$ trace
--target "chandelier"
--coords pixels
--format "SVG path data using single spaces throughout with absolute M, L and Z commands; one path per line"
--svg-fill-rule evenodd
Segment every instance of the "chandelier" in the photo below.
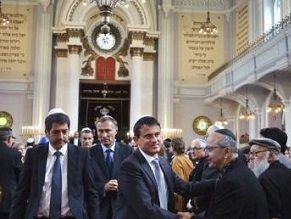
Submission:
M 101 28 L 101 33 L 106 34 L 110 32 L 110 28 L 108 25 L 110 22 L 110 18 L 111 18 L 113 13 L 112 12 L 113 8 L 117 6 L 118 5 L 127 5 L 130 0 L 91 0 L 91 2 L 95 1 L 100 11 L 100 14 L 103 18 L 103 22 L 102 20 L 103 25 Z
M 245 110 L 241 113 L 239 118 L 243 120 L 250 120 L 255 118 L 254 113 L 249 109 L 248 98 L 246 98 L 246 101 Z
M 7 15 L 5 15 L 2 11 L 1 4 L 1 0 L 0 1 L 0 25 L 4 25 L 2 26 L 8 25 L 11 21 Z
M 222 104 L 222 100 L 220 98 L 220 115 L 216 122 L 216 124 L 223 125 L 228 125 L 228 122 L 226 118 L 224 117 L 223 112 Z
M 278 98 L 278 96 L 276 90 L 276 77 L 274 74 L 274 84 L 273 95 L 269 104 L 268 103 L 267 112 L 271 112 L 276 114 L 284 110 L 284 105 Z
M 200 28 L 199 33 L 202 34 L 206 34 L 204 35 L 209 34 L 207 35 L 211 34 L 211 35 L 219 33 L 218 32 L 218 31 L 217 27 L 213 24 L 211 23 L 210 19 L 209 4 L 209 0 L 208 0 L 207 7 L 208 7 L 207 16 L 206 22 L 202 24 L 202 26 Z

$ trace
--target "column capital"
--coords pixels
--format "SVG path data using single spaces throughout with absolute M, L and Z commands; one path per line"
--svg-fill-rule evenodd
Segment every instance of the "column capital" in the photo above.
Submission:
M 64 43 L 68 42 L 68 34 L 66 33 L 56 33 L 54 34 L 56 37 L 56 41 L 57 45 L 59 43 Z
M 84 30 L 79 28 L 67 28 L 66 31 L 67 33 L 69 38 L 77 38 L 82 39 L 84 36 Z
M 67 58 L 68 56 L 68 49 L 60 48 L 55 48 L 55 53 L 57 58 Z
M 146 61 L 154 61 L 155 59 L 155 53 L 145 52 L 143 54 L 143 60 Z
M 82 50 L 82 46 L 78 45 L 68 45 L 69 53 L 70 54 L 78 54 L 79 55 Z
M 144 48 L 140 47 L 132 47 L 130 50 L 131 57 L 132 56 L 136 56 L 143 57 L 144 53 Z

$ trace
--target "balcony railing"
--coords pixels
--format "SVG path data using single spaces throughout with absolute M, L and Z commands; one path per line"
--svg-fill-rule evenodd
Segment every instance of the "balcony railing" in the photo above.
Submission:
M 281 31 L 290 26 L 291 22 L 291 12 L 289 15 L 284 18 L 277 24 L 273 26 L 265 33 L 256 38 L 253 42 L 251 42 L 244 47 L 240 50 L 238 52 L 231 60 L 225 63 L 208 76 L 208 81 L 209 81 L 216 76 L 221 72 L 232 65 L 232 64 L 236 62 L 246 55 L 253 51 L 260 46 L 273 38 L 281 32 Z

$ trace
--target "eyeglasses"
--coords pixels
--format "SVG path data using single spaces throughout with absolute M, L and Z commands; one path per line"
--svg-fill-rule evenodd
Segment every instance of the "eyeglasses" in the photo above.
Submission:
M 200 150 L 204 148 L 198 147 L 191 147 L 190 150 Z
M 215 149 L 220 149 L 218 148 L 222 149 L 228 147 L 226 146 L 211 146 L 207 145 L 204 149 L 205 151 L 210 152 L 211 152 Z
M 259 153 L 269 151 L 267 150 L 260 150 L 262 151 L 257 151 L 249 152 L 249 157 L 251 155 L 255 157 L 257 157 L 257 153 L 258 155 Z

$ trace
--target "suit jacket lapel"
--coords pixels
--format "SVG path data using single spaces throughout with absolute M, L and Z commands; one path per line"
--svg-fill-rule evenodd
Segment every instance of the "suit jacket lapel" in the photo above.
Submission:
M 159 157 L 159 160 L 161 168 L 164 173 L 165 178 L 168 186 L 168 191 L 171 191 L 173 187 L 173 180 L 171 178 L 172 174 L 172 170 L 167 160 L 163 158 Z
M 67 162 L 67 176 L 68 190 L 70 191 L 71 188 L 70 188 L 72 184 L 71 183 L 75 181 L 74 178 L 76 175 L 75 173 L 78 169 L 78 163 L 77 154 L 78 152 L 74 149 L 76 149 L 74 145 L 68 144 L 67 153 L 68 153 Z
M 121 159 L 120 161 L 121 157 L 121 149 L 119 144 L 117 143 L 115 143 L 114 156 L 114 158 L 112 159 L 114 159 L 112 171 L 112 176 L 114 176 L 117 172 L 120 165 Z
M 156 180 L 153 172 L 150 166 L 144 157 L 139 150 L 139 149 L 133 152 L 137 157 L 139 159 L 141 166 L 141 167 L 144 171 L 149 177 L 155 185 L 156 187 L 157 188 L 158 188 Z
M 39 154 L 38 158 L 38 174 L 39 178 L 38 185 L 38 193 L 39 191 L 41 195 L 43 185 L 44 185 L 46 169 L 46 166 L 48 154 L 48 144 L 39 147 L 39 151 L 36 152 Z
M 109 177 L 110 174 L 106 164 L 105 161 L 105 159 L 102 147 L 101 145 L 97 145 L 96 147 L 96 151 L 94 152 L 92 153 L 94 153 L 94 157 L 97 157 L 94 160 L 96 161 L 96 165 L 100 166 L 100 168 L 104 173 L 106 175 Z

